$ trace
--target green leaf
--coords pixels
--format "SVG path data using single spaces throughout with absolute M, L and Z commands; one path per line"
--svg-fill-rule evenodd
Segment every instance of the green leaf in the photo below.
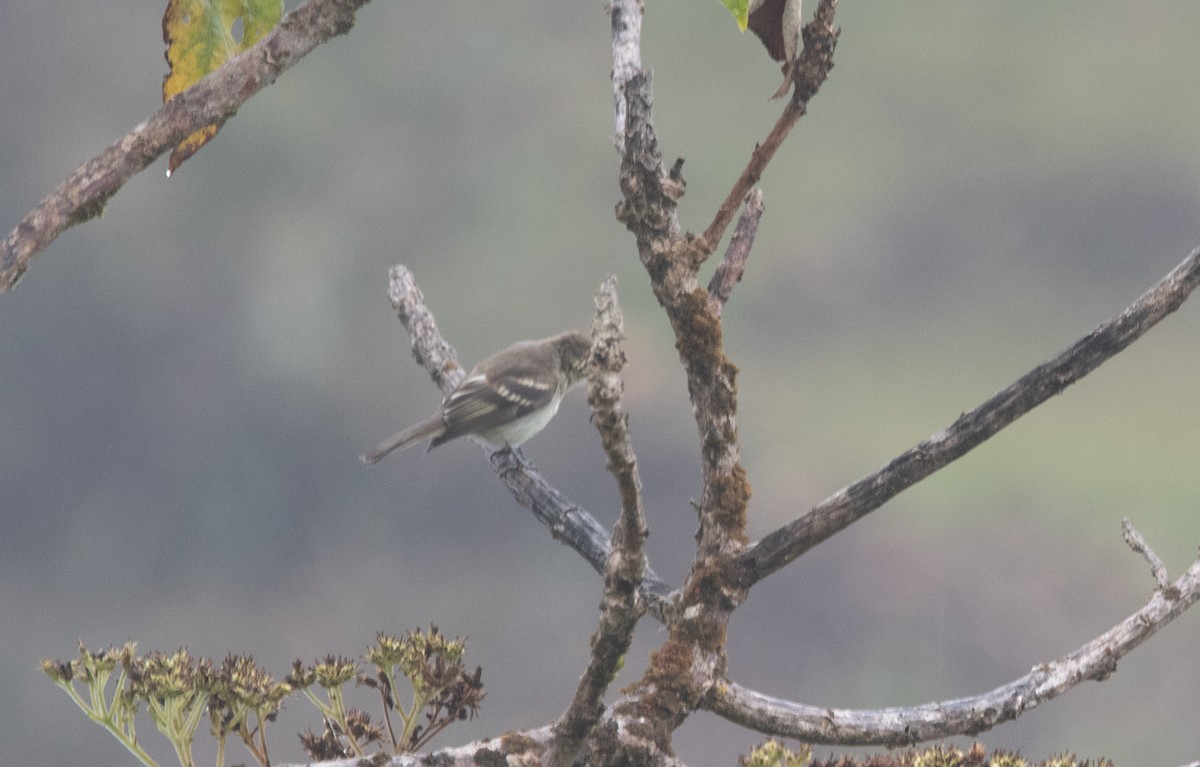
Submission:
M 738 25 L 740 31 L 745 32 L 748 24 L 749 8 L 749 0 L 720 0 L 723 5 L 728 9 L 735 19 Z

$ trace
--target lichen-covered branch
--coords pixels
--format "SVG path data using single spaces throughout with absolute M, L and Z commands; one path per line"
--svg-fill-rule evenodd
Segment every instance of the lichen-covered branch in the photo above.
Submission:
M 639 256 L 649 275 L 654 294 L 665 311 L 675 333 L 676 346 L 687 377 L 688 392 L 699 432 L 702 472 L 705 486 L 698 506 L 701 521 L 700 546 L 707 556 L 717 553 L 744 536 L 744 512 L 749 493 L 738 454 L 736 426 L 736 366 L 724 356 L 721 322 L 709 308 L 707 292 L 701 288 L 696 277 L 704 256 L 694 247 L 696 239 L 680 230 L 676 209 L 685 187 L 678 162 L 669 170 L 664 168 L 651 118 L 652 96 L 648 74 L 633 77 L 627 85 L 628 119 L 625 154 L 619 179 L 624 197 L 618 205 L 617 216 L 636 237 Z
M 593 411 L 593 422 L 601 436 L 610 471 L 617 481 L 621 499 L 621 513 L 615 527 L 604 579 L 604 593 L 599 624 L 591 640 L 590 660 L 569 706 L 554 728 L 556 736 L 552 751 L 545 763 L 551 767 L 569 767 L 586 739 L 600 720 L 604 710 L 602 697 L 616 675 L 631 644 L 635 627 L 643 611 L 637 592 L 647 568 L 644 545 L 648 530 L 642 503 L 641 485 L 628 428 L 628 417 L 621 405 L 622 382 L 619 373 L 624 364 L 624 355 L 620 345 L 623 335 L 623 321 L 617 298 L 615 277 L 610 277 L 602 285 L 596 297 L 597 311 L 593 326 L 594 371 L 589 381 L 588 401 Z
M 838 491 L 806 514 L 767 535 L 741 553 L 739 557 L 747 587 L 778 570 L 808 550 L 881 506 L 888 500 L 970 451 L 1022 416 L 1083 377 L 1136 340 L 1164 318 L 1180 307 L 1200 282 L 1200 248 L 1196 249 L 1162 280 L 1112 320 L 1102 324 L 1053 359 L 1038 366 L 976 408 L 960 416 L 953 424 L 897 457 L 872 474 Z
M 1103 634 L 1066 655 L 1034 667 L 1028 674 L 982 695 L 910 707 L 869 710 L 834 709 L 801 704 L 768 696 L 729 682 L 715 687 L 705 702 L 705 707 L 730 721 L 772 735 L 797 738 L 810 743 L 899 746 L 958 735 L 977 733 L 1018 717 L 1025 711 L 1052 699 L 1087 680 L 1102 681 L 1114 672 L 1120 659 L 1200 599 L 1200 559 L 1195 560 L 1177 581 L 1155 592 L 1145 606 Z
M 681 593 L 680 610 L 668 625 L 668 640 L 652 655 L 650 667 L 613 707 L 615 717 L 643 722 L 639 730 L 649 751 L 670 753 L 672 733 L 698 705 L 708 687 L 722 675 L 725 663 L 725 629 L 731 609 L 742 597 L 725 588 L 733 582 L 720 566 L 743 541 L 749 486 L 739 460 L 735 419 L 736 408 L 735 367 L 724 355 L 720 320 L 710 309 L 706 293 L 696 278 L 705 253 L 695 247 L 695 238 L 680 231 L 676 208 L 685 190 L 680 160 L 666 170 L 652 123 L 652 97 L 649 73 L 639 71 L 625 82 L 626 110 L 625 140 L 619 179 L 622 196 L 616 216 L 635 237 L 639 257 L 649 276 L 651 287 L 673 329 L 699 434 L 703 487 L 697 509 L 700 519 L 697 554 Z M 597 764 L 626 764 L 632 755 L 619 750 L 598 755 Z
M 352 29 L 356 11 L 370 0 L 310 0 L 286 16 L 276 28 L 252 47 L 168 102 L 146 120 L 95 157 L 87 160 L 40 202 L 8 235 L 0 247 L 0 294 L 12 289 L 25 273 L 34 259 L 65 229 L 100 215 L 108 201 L 127 181 L 196 130 L 228 119 L 250 98 L 319 45 Z
M 643 9 L 642 0 L 635 0 L 631 2 L 615 2 L 610 5 L 610 18 L 613 54 L 612 84 L 614 99 L 615 131 L 614 142 L 620 155 L 624 154 L 624 147 L 627 116 L 625 86 L 630 79 L 641 71 L 640 38 Z
M 736 367 L 725 355 L 720 315 L 724 300 L 741 270 L 735 252 L 714 284 L 721 293 L 715 300 L 698 282 L 698 272 L 720 238 L 696 237 L 681 230 L 676 210 L 686 188 L 680 159 L 666 168 L 653 125 L 650 74 L 636 69 L 614 41 L 614 79 L 620 71 L 626 103 L 617 123 L 624 121 L 624 140 L 619 181 L 622 194 L 616 216 L 634 236 L 640 259 L 649 276 L 651 288 L 674 332 L 677 352 L 685 372 L 688 394 L 697 426 L 702 488 L 696 508 L 699 519 L 696 555 L 684 585 L 665 643 L 653 654 L 650 667 L 613 707 L 614 716 L 645 722 L 644 735 L 656 750 L 669 751 L 672 732 L 699 706 L 708 689 L 723 676 L 725 665 L 725 630 L 730 615 L 747 594 L 736 564 L 736 554 L 746 545 L 745 526 L 750 487 L 740 456 L 736 420 L 737 400 Z M 630 0 L 609 4 L 613 20 L 641 12 L 639 4 Z M 832 1 L 822 0 L 818 16 L 832 36 Z M 737 193 L 729 218 L 749 191 L 748 185 Z M 600 763 L 625 763 L 620 755 Z M 755 157 L 765 166 L 770 154 Z
M 402 325 L 410 337 L 412 355 L 417 363 L 426 370 L 443 394 L 449 394 L 461 383 L 466 373 L 458 362 L 456 352 L 441 336 L 432 313 L 424 303 L 424 298 L 410 270 L 403 265 L 396 265 L 389 270 L 388 297 Z
M 593 411 L 593 422 L 600 434 L 608 462 L 608 468 L 617 481 L 621 500 L 621 513 L 614 531 L 614 552 L 609 561 L 610 572 L 617 550 L 627 561 L 619 570 L 623 577 L 641 578 L 645 568 L 643 546 L 648 530 L 642 502 L 641 483 L 629 431 L 628 418 L 620 401 L 624 386 L 619 376 L 626 360 L 620 344 L 624 337 L 623 318 L 616 291 L 616 279 L 614 275 L 603 282 L 595 300 L 597 311 L 592 331 L 595 371 L 589 383 L 588 401 Z
M 365 760 L 359 757 L 321 762 L 306 762 L 302 764 L 276 764 L 275 767 L 357 767 L 368 764 L 372 767 L 427 767 L 432 764 L 441 767 L 479 767 L 483 765 L 539 765 L 554 738 L 552 728 L 547 726 L 530 730 L 509 732 L 502 736 L 438 750 L 423 754 L 410 754 L 387 756 Z M 650 767 L 686 767 L 681 761 L 669 756 L 660 754 L 646 764 Z M 611 733 L 612 739 L 619 740 L 627 737 L 624 732 Z

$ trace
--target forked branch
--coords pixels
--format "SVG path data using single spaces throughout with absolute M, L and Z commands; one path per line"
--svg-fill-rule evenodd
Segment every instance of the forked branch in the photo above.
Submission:
M 1087 680 L 1102 681 L 1116 670 L 1116 662 L 1200 599 L 1200 557 L 1172 585 L 1157 589 L 1145 606 L 1103 634 L 1063 657 L 1034 667 L 1028 674 L 982 695 L 904 708 L 857 710 L 825 708 L 778 699 L 748 689 L 731 682 L 716 687 L 704 703 L 708 709 L 733 722 L 771 735 L 845 746 L 868 745 L 899 746 L 964 734 L 975 734 L 1020 716 L 1023 712 L 1052 699 Z

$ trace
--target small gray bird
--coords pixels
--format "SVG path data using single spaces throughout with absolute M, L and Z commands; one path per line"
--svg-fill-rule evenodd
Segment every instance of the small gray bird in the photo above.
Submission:
M 370 451 L 360 455 L 360 460 L 372 465 L 391 452 L 431 437 L 429 450 L 449 440 L 466 435 L 476 435 L 494 446 L 519 446 L 541 430 L 555 414 L 566 391 L 585 379 L 591 360 L 591 340 L 581 333 L 569 331 L 542 340 L 518 342 L 477 364 L 458 387 L 446 397 L 432 416 L 386 439 Z

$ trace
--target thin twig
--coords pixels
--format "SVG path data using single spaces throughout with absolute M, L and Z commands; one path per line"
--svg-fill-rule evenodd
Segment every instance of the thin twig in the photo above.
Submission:
M 1034 667 L 1028 674 L 982 695 L 911 707 L 868 710 L 836 709 L 805 705 L 764 695 L 731 682 L 716 686 L 704 706 L 730 721 L 770 735 L 844 746 L 869 745 L 899 746 L 965 734 L 975 734 L 1020 716 L 1023 712 L 1052 699 L 1087 680 L 1102 681 L 1116 670 L 1116 662 L 1200 599 L 1200 558 L 1169 588 L 1157 590 L 1145 606 L 1103 634 L 1061 658 Z
M 794 126 L 805 113 L 804 109 L 793 101 L 788 100 L 782 113 L 765 139 L 752 150 L 751 157 L 747 165 L 718 209 L 716 215 L 703 234 L 701 246 L 709 253 L 713 252 L 745 196 L 753 186 L 760 181 L 767 166 Z
M 888 500 L 970 451 L 1022 416 L 1110 359 L 1179 307 L 1200 283 L 1200 248 L 1196 249 L 1163 279 L 1112 320 L 1101 325 L 1053 359 L 1037 367 L 946 428 L 896 458 L 872 474 L 838 491 L 806 514 L 770 533 L 739 555 L 747 587 L 778 570 L 814 546 L 883 505 Z
M 833 55 L 839 31 L 834 25 L 836 0 L 820 0 L 812 22 L 803 28 L 804 47 L 795 64 L 794 73 L 795 90 L 774 126 L 762 143 L 755 146 L 747 165 L 720 206 L 713 220 L 705 230 L 700 246 L 708 255 L 714 251 L 742 201 L 754 185 L 758 183 L 767 166 L 794 126 L 806 112 L 808 102 L 819 90 L 833 66 Z
M 556 737 L 553 752 L 543 761 L 552 767 L 568 767 L 574 760 L 585 740 L 600 720 L 604 710 L 602 700 L 632 642 L 634 629 L 642 613 L 638 590 L 647 568 L 644 545 L 648 530 L 642 504 L 641 485 L 628 429 L 628 417 L 621 405 L 622 384 L 619 374 L 624 364 L 624 355 L 620 345 L 623 335 L 623 322 L 617 298 L 615 276 L 603 282 L 596 298 L 597 313 L 593 325 L 594 371 L 589 380 L 588 401 L 593 410 L 593 422 L 601 436 L 610 471 L 616 480 L 620 491 L 622 511 L 614 530 L 612 549 L 606 566 L 601 616 L 590 643 L 590 660 L 569 706 L 554 727 Z
M 763 192 L 759 189 L 753 189 L 746 195 L 745 206 L 733 233 L 721 263 L 716 269 L 708 285 L 708 295 L 709 309 L 715 316 L 720 317 L 734 287 L 742 278 L 747 260 L 751 250 L 764 209 L 763 202 Z
M 1122 531 L 1124 539 L 1133 551 L 1142 555 L 1149 565 L 1158 589 L 1164 589 L 1168 587 L 1169 579 L 1165 563 L 1149 546 L 1142 535 L 1133 525 L 1129 517 L 1125 517 L 1122 521 Z
M 163 105 L 160 109 L 101 153 L 83 163 L 36 206 L 9 234 L 0 247 L 0 294 L 12 290 L 34 260 L 65 229 L 100 215 L 107 202 L 127 181 L 196 130 L 228 119 L 250 98 L 319 45 L 352 29 L 356 11 L 370 0 L 311 0 L 285 16 L 279 25 L 256 44 Z

